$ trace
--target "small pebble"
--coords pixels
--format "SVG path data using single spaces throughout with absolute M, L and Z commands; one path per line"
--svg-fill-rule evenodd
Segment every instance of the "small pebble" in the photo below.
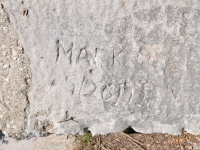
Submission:
M 10 68 L 10 65 L 6 64 L 4 66 L 3 64 L 3 69 Z
M 6 31 L 9 29 L 7 27 L 3 27 L 3 30 Z
M 28 82 L 26 83 L 30 83 L 30 79 L 25 80 Z

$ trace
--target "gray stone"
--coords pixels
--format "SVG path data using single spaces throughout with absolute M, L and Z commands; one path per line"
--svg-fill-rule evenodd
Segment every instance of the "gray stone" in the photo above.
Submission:
M 59 134 L 69 134 L 82 133 L 87 127 L 94 134 L 103 134 L 121 131 L 130 125 L 138 132 L 150 133 L 156 132 L 176 134 L 180 134 L 184 128 L 191 133 L 200 134 L 200 105 L 199 101 L 200 93 L 200 54 L 199 50 L 200 42 L 200 30 L 199 26 L 200 20 L 200 2 L 196 0 L 192 1 L 182 0 L 173 1 L 157 0 L 148 1 L 144 0 L 122 0 L 108 1 L 104 0 L 100 1 L 70 0 L 51 1 L 45 0 L 40 1 L 36 0 L 29 0 L 25 1 L 17 0 L 2 0 L 6 10 L 10 15 L 10 20 L 19 36 L 25 51 L 30 59 L 30 66 L 32 74 L 31 85 L 29 95 L 29 106 L 27 130 L 27 134 L 43 135 L 47 132 Z M 77 117 L 73 120 L 57 123 L 68 117 Z

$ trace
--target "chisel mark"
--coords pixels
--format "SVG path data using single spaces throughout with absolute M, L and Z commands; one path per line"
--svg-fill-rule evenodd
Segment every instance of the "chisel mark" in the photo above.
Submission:
M 56 58 L 56 63 L 58 61 L 59 55 L 59 40 L 57 40 L 56 43 L 56 49 L 57 53 Z
M 67 55 L 69 52 L 69 56 L 68 56 L 70 64 L 72 63 L 72 55 L 73 43 L 71 43 L 69 49 L 67 51 Z

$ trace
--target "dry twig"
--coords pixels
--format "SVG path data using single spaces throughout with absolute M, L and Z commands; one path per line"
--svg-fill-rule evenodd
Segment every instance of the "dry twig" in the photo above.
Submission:
M 103 147 L 104 150 L 111 150 L 109 149 L 105 148 L 103 144 L 100 143 L 100 147 Z
M 135 143 L 135 145 L 138 145 L 136 146 L 142 150 L 146 149 L 145 148 L 145 145 L 138 141 L 126 134 L 122 132 L 121 133 L 121 134 L 127 137 Z
M 114 140 L 116 141 L 120 144 L 127 150 L 126 146 L 121 142 L 116 139 Z
M 98 145 L 97 150 L 100 150 L 101 148 L 100 149 L 101 145 L 101 140 L 99 134 L 98 137 Z
M 70 117 L 69 119 L 65 119 L 58 122 L 59 123 L 60 123 L 72 120 L 72 121 L 79 122 L 73 119 L 76 117 Z
M 28 14 L 28 9 L 22 11 L 22 16 L 27 16 Z

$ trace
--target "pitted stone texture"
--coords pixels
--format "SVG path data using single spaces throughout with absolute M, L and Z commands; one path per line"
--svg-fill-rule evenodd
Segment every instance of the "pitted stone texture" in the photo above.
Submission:
M 22 47 L 19 43 L 19 39 L 10 22 L 8 13 L 4 9 L 1 4 L 0 11 L 0 128 L 6 136 L 13 137 L 18 139 L 25 138 L 26 134 L 25 135 L 26 123 L 26 109 L 28 106 L 28 101 L 26 93 L 27 93 L 28 85 L 30 81 L 30 71 L 28 67 L 29 63 L 27 55 L 26 56 Z
M 27 132 L 37 135 L 42 135 L 48 131 L 49 132 L 60 134 L 80 133 L 87 128 L 94 134 L 105 134 L 111 132 L 121 131 L 131 125 L 136 131 L 145 133 L 158 132 L 165 132 L 175 134 L 180 134 L 183 128 L 194 134 L 200 134 L 200 103 L 199 105 L 200 78 L 199 74 L 200 56 L 199 48 L 200 42 L 200 30 L 199 26 L 200 20 L 200 5 L 199 1 L 170 0 L 166 2 L 165 0 L 139 1 L 122 0 L 108 1 L 62 0 L 58 1 L 38 0 L 28 0 L 23 2 L 20 0 L 3 0 L 6 10 L 10 11 L 11 20 L 22 41 L 31 63 L 32 77 L 32 83 L 30 93 L 30 108 L 28 116 L 28 127 Z M 60 123 L 57 123 L 67 117 L 73 116 L 78 122 L 72 120 Z M 27 14 L 22 14 L 23 10 L 28 10 Z

